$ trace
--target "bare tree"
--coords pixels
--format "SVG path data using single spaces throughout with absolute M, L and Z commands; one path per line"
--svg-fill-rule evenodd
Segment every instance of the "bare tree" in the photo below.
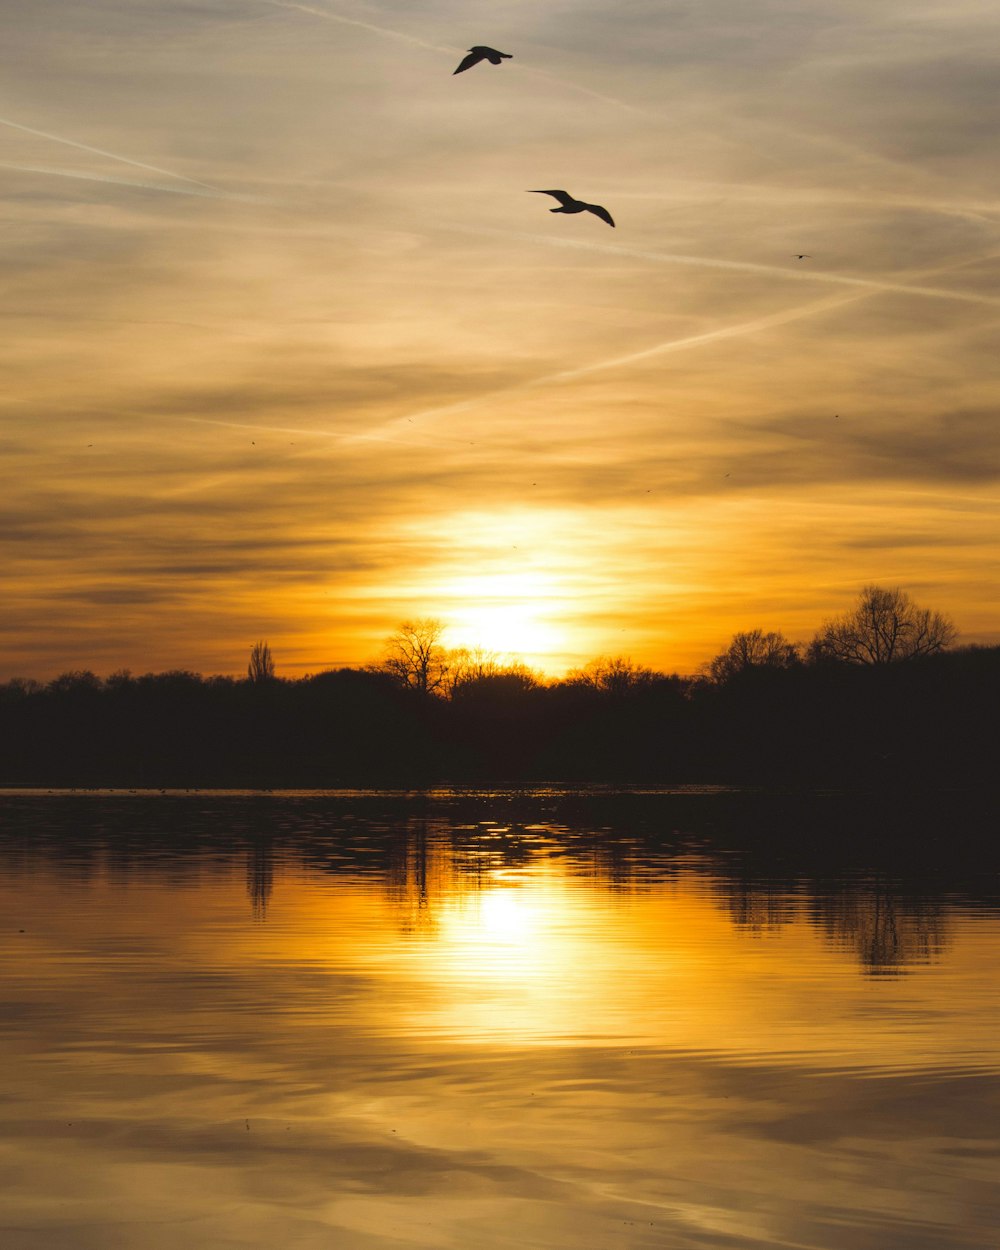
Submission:
M 262 683 L 272 680 L 275 676 L 275 665 L 269 645 L 264 641 L 257 641 L 251 650 L 247 673 L 249 681 L 253 683 Z
M 775 669 L 788 669 L 798 661 L 798 648 L 779 632 L 764 632 L 758 629 L 745 632 L 739 632 L 734 635 L 727 649 L 712 659 L 706 666 L 707 675 L 716 683 L 722 683 L 747 670 L 760 668 Z
M 479 647 L 475 648 L 458 648 L 451 652 L 450 688 L 454 688 L 460 685 L 483 680 L 497 675 L 504 671 L 505 665 L 497 652 Z
M 378 668 L 394 677 L 401 685 L 418 691 L 422 694 L 441 693 L 446 690 L 453 664 L 452 654 L 440 643 L 446 627 L 440 619 L 425 618 L 403 622 L 386 641 L 384 658 Z
M 463 648 L 450 652 L 451 666 L 448 681 L 449 692 L 453 698 L 467 697 L 476 694 L 507 692 L 521 692 L 533 689 L 541 684 L 539 675 L 520 660 L 503 660 L 497 653 L 480 648 L 470 649 Z
M 574 670 L 567 675 L 567 681 L 574 684 L 588 686 L 607 693 L 621 694 L 653 683 L 658 675 L 651 669 L 635 663 L 628 656 L 600 656 L 589 662 L 581 669 Z
M 942 651 L 955 639 L 957 632 L 953 622 L 941 613 L 918 607 L 904 590 L 897 588 L 888 589 L 873 584 L 863 587 L 854 610 L 824 623 L 812 646 L 813 655 L 858 664 L 881 665 Z

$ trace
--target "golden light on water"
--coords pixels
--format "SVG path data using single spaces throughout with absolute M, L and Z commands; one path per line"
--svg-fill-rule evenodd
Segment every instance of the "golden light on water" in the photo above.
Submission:
M 911 889 L 909 879 L 811 874 L 758 877 L 753 860 L 712 854 L 710 842 L 647 841 L 639 826 L 605 828 L 550 809 L 529 824 L 491 806 L 492 821 L 447 804 L 447 817 L 419 802 L 399 808 L 331 807 L 327 797 L 202 796 L 136 799 L 171 808 L 150 824 L 149 854 L 136 854 L 140 809 L 116 795 L 90 824 L 75 796 L 64 811 L 73 842 L 52 839 L 49 801 L 35 837 L 18 836 L 0 885 L 5 965 L 0 1061 L 17 1079 L 0 1117 L 4 1153 L 23 1162 L 4 1188 L 5 1225 L 52 1250 L 99 1244 L 169 1250 L 188 1227 L 207 1245 L 504 1247 L 513 1239 L 546 1247 L 692 1245 L 723 1236 L 741 1246 L 791 1245 L 833 1250 L 848 1244 L 907 1244 L 928 1229 L 934 1244 L 989 1246 L 994 1223 L 984 1187 L 992 1177 L 982 1128 L 993 1107 L 1000 1021 L 994 981 L 1000 926 L 987 897 Z
M 733 1054 L 768 1053 L 780 1038 L 784 1061 L 808 1064 L 835 1055 L 846 1064 L 920 1065 L 940 1042 L 935 1023 L 916 1024 L 906 1015 L 915 1002 L 934 999 L 937 984 L 921 965 L 921 944 L 909 917 L 897 914 L 892 921 L 900 941 L 912 945 L 914 976 L 892 984 L 863 977 L 857 964 L 867 920 L 879 920 L 862 898 L 845 941 L 830 940 L 791 896 L 784 901 L 783 921 L 740 926 L 713 882 L 695 873 L 644 885 L 634 881 L 609 890 L 599 875 L 592 879 L 541 848 L 522 865 L 458 866 L 447 848 L 429 844 L 409 857 L 384 898 L 355 885 L 284 880 L 280 888 L 289 941 L 302 959 L 331 970 L 352 968 L 374 976 L 381 990 L 368 1025 L 376 1034 L 402 1032 L 479 1046 L 560 1045 L 650 1045 Z M 884 1013 L 859 1036 L 855 1022 L 877 993 Z M 972 984 L 980 984 L 974 949 L 957 956 Z M 971 1028 L 963 1044 L 971 1051 L 984 1046 L 982 1032 Z

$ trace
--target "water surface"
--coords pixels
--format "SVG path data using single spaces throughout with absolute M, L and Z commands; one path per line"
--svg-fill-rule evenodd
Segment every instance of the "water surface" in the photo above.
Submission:
M 570 795 L 550 792 L 514 795 L 210 794 L 10 794 L 0 797 L 0 1242 L 17 1250 L 173 1250 L 179 1248 L 628 1247 L 808 1247 L 817 1250 L 921 1250 L 996 1246 L 1000 1217 L 1000 1002 L 996 993 L 1000 922 L 996 851 L 965 810 L 821 797 L 807 801 L 721 793 Z

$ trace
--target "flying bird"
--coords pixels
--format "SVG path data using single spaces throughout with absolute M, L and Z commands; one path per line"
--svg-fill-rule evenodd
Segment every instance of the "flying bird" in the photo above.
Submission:
M 500 65 L 503 59 L 511 59 L 513 54 L 506 54 L 487 46 L 477 45 L 469 49 L 467 54 L 452 74 L 458 74 L 467 70 L 484 60 L 488 60 L 492 65 Z
M 793 254 L 795 258 L 800 259 L 812 258 L 810 254 Z
M 527 193 L 547 194 L 559 200 L 560 207 L 550 209 L 549 212 L 572 214 L 588 211 L 594 214 L 614 228 L 615 224 L 609 212 L 603 206 L 592 204 L 577 200 L 563 190 L 532 190 Z

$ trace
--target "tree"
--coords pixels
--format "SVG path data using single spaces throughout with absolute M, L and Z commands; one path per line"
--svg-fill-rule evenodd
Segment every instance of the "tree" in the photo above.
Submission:
M 519 660 L 503 661 L 493 652 L 478 648 L 471 650 L 461 649 L 451 653 L 452 665 L 448 683 L 451 699 L 465 703 L 516 699 L 541 685 L 539 674 Z
M 788 669 L 798 662 L 798 648 L 779 632 L 763 632 L 759 628 L 746 632 L 739 632 L 734 635 L 727 649 L 712 659 L 706 667 L 708 677 L 720 684 L 749 669 Z
M 940 652 L 953 642 L 958 633 L 952 621 L 941 613 L 918 607 L 899 587 L 890 589 L 872 584 L 862 588 L 854 610 L 825 622 L 810 648 L 814 656 L 857 664 L 882 665 Z
M 568 683 L 592 688 L 610 694 L 624 694 L 633 690 L 650 686 L 658 676 L 652 669 L 635 663 L 628 656 L 600 656 L 589 662 L 581 669 L 572 671 L 567 677 Z
M 275 666 L 269 646 L 265 641 L 259 641 L 251 648 L 250 661 L 248 667 L 248 678 L 251 683 L 258 684 L 273 680 L 275 676 Z
M 451 653 L 440 644 L 446 627 L 441 620 L 432 617 L 404 622 L 386 641 L 384 657 L 379 667 L 398 681 L 400 685 L 417 691 L 423 695 L 446 691 L 453 661 Z
M 502 684 L 509 688 L 522 687 L 530 690 L 541 684 L 538 674 L 521 661 L 503 658 L 496 652 L 478 647 L 473 649 L 461 648 L 449 652 L 450 666 L 448 682 L 449 693 L 453 696 L 473 688 L 485 688 L 491 683 L 497 688 Z

